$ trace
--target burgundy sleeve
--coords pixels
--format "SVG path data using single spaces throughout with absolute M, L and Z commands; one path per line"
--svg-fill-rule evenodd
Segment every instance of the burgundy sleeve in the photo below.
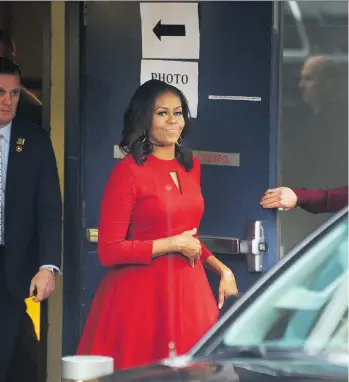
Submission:
M 199 183 L 201 183 L 201 169 L 199 160 L 195 157 L 193 157 L 193 162 L 194 160 L 193 167 L 193 171 L 195 171 Z M 202 242 L 201 244 L 201 248 L 202 252 L 201 259 L 202 263 L 205 263 L 210 256 L 214 256 L 211 251 L 210 252 Z
M 296 204 L 303 209 L 307 211 L 315 214 L 320 213 L 325 213 L 336 212 L 348 205 L 348 185 L 339 188 L 327 189 L 315 189 L 295 188 L 291 189 L 296 193 L 298 199 Z
M 137 200 L 136 187 L 132 169 L 128 161 L 122 160 L 113 169 L 107 183 L 101 203 L 98 242 L 98 255 L 101 263 L 105 266 L 110 266 L 120 264 L 150 264 L 152 255 L 153 241 L 126 240 L 127 233 L 129 228 L 132 212 Z

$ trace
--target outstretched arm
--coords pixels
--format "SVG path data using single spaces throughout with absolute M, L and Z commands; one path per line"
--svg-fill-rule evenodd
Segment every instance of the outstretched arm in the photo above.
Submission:
M 314 214 L 319 213 L 336 212 L 348 205 L 348 186 L 331 189 L 316 189 L 296 188 L 280 187 L 273 189 L 268 189 L 262 198 L 260 204 L 265 208 L 282 208 L 285 210 L 289 210 L 298 206 L 303 209 Z

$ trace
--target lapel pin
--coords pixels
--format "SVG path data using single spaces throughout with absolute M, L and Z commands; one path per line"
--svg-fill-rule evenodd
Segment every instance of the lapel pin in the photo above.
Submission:
M 21 152 L 23 150 L 23 146 L 25 142 L 25 138 L 23 138 L 19 137 L 18 139 L 17 137 L 16 146 L 16 150 L 17 152 Z

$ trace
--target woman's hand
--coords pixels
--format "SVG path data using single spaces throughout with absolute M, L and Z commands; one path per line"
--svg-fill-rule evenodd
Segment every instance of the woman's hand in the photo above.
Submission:
M 199 259 L 201 255 L 201 245 L 200 241 L 193 236 L 197 233 L 197 229 L 192 230 L 183 232 L 183 233 L 174 237 L 175 241 L 175 245 L 176 251 L 180 252 L 186 257 L 187 257 L 191 266 L 194 267 L 195 264 Z
M 224 303 L 225 298 L 227 298 L 233 295 L 238 295 L 238 291 L 234 274 L 233 273 L 229 268 L 222 273 L 219 286 L 218 303 L 218 308 L 221 309 Z

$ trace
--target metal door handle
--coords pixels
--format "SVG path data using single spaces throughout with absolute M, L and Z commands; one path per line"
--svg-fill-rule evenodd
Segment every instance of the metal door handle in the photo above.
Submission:
M 200 241 L 213 253 L 230 254 L 237 254 L 241 253 L 240 250 L 240 239 L 236 238 L 227 237 L 209 236 L 199 236 Z
M 201 240 L 211 252 L 225 254 L 242 254 L 246 255 L 248 270 L 251 272 L 262 272 L 263 268 L 263 259 L 264 253 L 269 249 L 264 235 L 264 228 L 261 221 L 253 221 L 248 224 L 246 238 L 242 240 L 242 239 L 231 237 L 205 236 L 200 236 Z
M 98 228 L 89 228 L 86 230 L 86 234 L 87 240 L 91 243 L 98 243 Z
M 246 255 L 247 259 L 248 268 L 250 272 L 262 272 L 263 268 L 263 255 L 268 250 L 268 246 L 265 240 L 264 233 L 264 229 L 261 221 L 254 221 L 248 225 L 247 238 L 243 240 L 232 237 L 205 236 L 200 236 L 200 240 L 204 243 L 209 250 L 214 253 L 231 254 L 242 254 Z M 98 243 L 98 228 L 88 228 L 86 231 L 86 236 L 89 243 Z

